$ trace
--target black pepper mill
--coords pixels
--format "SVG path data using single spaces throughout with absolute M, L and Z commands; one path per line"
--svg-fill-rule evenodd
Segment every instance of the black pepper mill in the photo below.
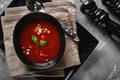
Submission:
M 105 6 L 113 13 L 120 19 L 120 0 L 102 0 L 103 5 Z
M 106 12 L 102 9 L 98 8 L 95 2 L 93 1 L 88 1 L 86 2 L 82 5 L 80 9 L 82 13 L 86 14 L 87 15 L 94 21 L 96 25 L 102 27 L 108 34 L 111 38 L 120 43 L 120 25 L 116 23 L 110 19 L 108 13 Z

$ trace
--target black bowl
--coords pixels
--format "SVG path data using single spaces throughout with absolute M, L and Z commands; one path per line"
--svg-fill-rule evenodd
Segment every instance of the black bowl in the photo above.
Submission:
M 22 17 L 17 23 L 14 30 L 13 37 L 13 42 L 15 50 L 17 54 L 21 61 L 29 67 L 35 69 L 43 70 L 46 69 L 53 67 L 57 62 L 58 64 L 58 60 L 59 62 L 64 53 L 65 47 L 65 36 L 62 26 L 55 18 L 48 14 L 40 12 L 32 12 L 34 13 L 30 13 Z M 23 28 L 24 30 L 24 25 L 34 19 L 44 19 L 49 21 L 53 23 L 58 30 L 60 37 L 60 48 L 58 52 L 58 54 L 56 58 L 48 62 L 44 63 L 34 63 L 27 59 L 23 54 L 23 52 L 20 46 L 20 35 L 22 31 Z

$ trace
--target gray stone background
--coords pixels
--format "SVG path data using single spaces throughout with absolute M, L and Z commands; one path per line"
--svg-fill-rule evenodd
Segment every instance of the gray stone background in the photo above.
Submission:
M 80 6 L 83 4 L 79 1 L 81 0 L 52 0 L 55 1 L 70 1 L 76 5 L 77 9 L 77 20 L 80 24 L 84 26 L 85 30 L 86 29 L 93 35 L 98 39 L 99 43 L 97 46 L 88 58 L 75 74 L 73 76 L 70 80 L 120 80 L 120 44 L 118 44 L 112 41 L 107 35 L 104 31 L 99 28 L 95 26 L 95 24 L 88 20 L 86 16 L 80 12 Z M 7 70 L 5 62 L 5 56 L 3 51 L 1 49 L 0 51 L 0 80 L 37 80 L 34 78 L 30 78 L 14 79 L 8 77 Z M 109 13 L 111 19 L 119 24 L 120 24 L 120 21 L 113 16 L 101 3 L 101 0 L 95 0 L 96 4 L 97 2 L 98 7 L 102 8 Z M 2 13 L 4 9 L 8 6 L 11 1 L 12 0 L 0 0 L 0 13 Z M 83 2 L 86 0 L 82 1 Z

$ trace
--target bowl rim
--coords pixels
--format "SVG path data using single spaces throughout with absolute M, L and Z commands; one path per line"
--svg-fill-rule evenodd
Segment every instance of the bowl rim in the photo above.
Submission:
M 37 69 L 42 70 L 48 69 L 53 67 L 59 62 L 63 55 L 65 50 L 65 36 L 62 26 L 57 19 L 50 15 L 46 13 L 38 12 L 32 12 L 34 13 L 29 13 L 25 15 L 16 23 L 13 34 L 13 43 L 15 51 L 17 55 L 24 64 L 33 69 Z M 18 36 L 20 35 L 21 29 L 22 29 L 24 28 L 20 26 L 23 26 L 27 23 L 25 22 L 29 22 L 29 21 L 34 19 L 35 17 L 35 19 L 38 18 L 46 19 L 53 23 L 58 30 L 59 31 L 60 39 L 60 48 L 58 52 L 58 56 L 54 59 L 46 63 L 33 63 L 31 62 L 26 58 L 25 57 L 23 54 L 21 49 L 20 48 L 19 38 Z

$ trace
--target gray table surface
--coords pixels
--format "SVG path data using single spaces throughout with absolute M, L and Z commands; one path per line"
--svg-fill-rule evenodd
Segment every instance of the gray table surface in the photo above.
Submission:
M 80 12 L 79 7 L 80 9 L 81 3 L 78 1 L 80 0 L 74 0 L 77 2 L 75 2 L 77 6 L 77 21 L 83 25 L 88 31 L 98 39 L 99 43 L 97 46 L 85 62 L 74 75 L 70 80 L 120 80 L 120 44 L 118 44 L 112 41 L 104 31 L 99 28 L 95 26 L 95 24 L 88 20 L 86 16 Z M 102 5 L 101 0 L 94 0 L 98 6 L 98 7 L 103 9 L 109 13 L 110 17 L 111 19 L 119 24 L 120 24 L 120 21 L 115 18 L 116 17 L 111 15 L 113 14 L 110 14 L 110 13 L 107 9 L 107 8 Z
M 120 80 L 120 44 L 118 44 L 112 41 L 104 31 L 99 28 L 95 26 L 95 24 L 88 20 L 86 16 L 80 12 L 80 7 L 81 5 L 80 0 L 52 0 L 55 1 L 70 1 L 76 5 L 77 9 L 77 21 L 84 26 L 84 28 L 88 30 L 92 35 L 98 39 L 99 43 L 97 46 L 88 58 L 75 74 L 74 74 L 70 80 Z M 7 75 L 7 70 L 5 60 L 5 56 L 2 54 L 4 53 L 1 49 L 0 52 L 0 80 L 37 80 L 34 78 L 29 78 L 15 79 L 9 78 L 8 73 Z M 115 21 L 119 24 L 120 23 L 119 19 L 118 21 L 114 16 L 113 17 L 110 13 L 101 3 L 101 0 L 95 0 L 97 4 L 101 9 L 102 7 L 105 11 L 109 12 L 111 19 Z M 0 14 L 4 9 L 1 9 L 1 8 L 4 5 L 0 4 Z M 6 6 L 10 3 L 8 3 L 6 2 L 5 5 Z M 0 3 L 3 1 L 3 0 L 0 0 Z M 11 0 L 6 0 L 4 1 L 9 1 Z

